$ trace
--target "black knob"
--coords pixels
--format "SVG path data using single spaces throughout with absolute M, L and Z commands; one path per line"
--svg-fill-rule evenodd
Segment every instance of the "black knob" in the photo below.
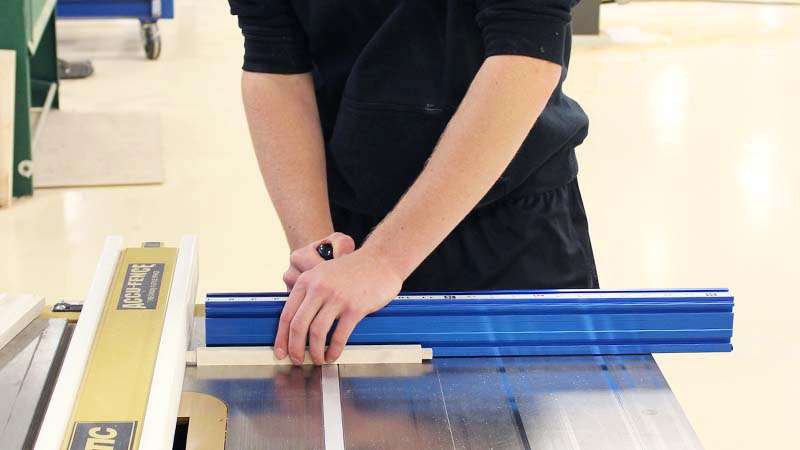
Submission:
M 317 247 L 317 253 L 325 260 L 331 260 L 334 256 L 333 247 L 332 243 L 324 242 Z

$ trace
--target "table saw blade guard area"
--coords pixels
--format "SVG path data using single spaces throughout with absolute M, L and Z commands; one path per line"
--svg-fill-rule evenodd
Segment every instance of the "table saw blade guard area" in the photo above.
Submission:
M 391 345 L 416 344 L 433 349 L 433 357 L 541 356 L 548 355 L 607 355 L 694 352 L 731 352 L 734 297 L 728 289 L 675 289 L 669 290 L 553 290 L 423 293 L 408 293 L 400 295 L 381 310 L 366 317 L 354 330 L 347 344 Z M 273 344 L 281 311 L 287 297 L 287 293 L 222 293 L 206 295 L 206 346 L 269 346 Z

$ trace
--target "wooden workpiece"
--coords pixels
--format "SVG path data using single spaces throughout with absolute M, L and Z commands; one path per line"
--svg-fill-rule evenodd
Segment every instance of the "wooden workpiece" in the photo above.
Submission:
M 201 347 L 187 353 L 187 364 L 201 366 L 247 366 L 270 365 L 291 365 L 292 361 L 288 357 L 280 360 L 275 357 L 273 347 Z M 408 364 L 421 363 L 425 360 L 432 359 L 432 350 L 418 345 L 355 345 L 346 347 L 335 364 Z M 310 354 L 307 350 L 303 364 L 313 364 Z
M 38 316 L 44 305 L 44 298 L 28 294 L 22 295 L 18 295 L 0 294 L 0 310 L 3 312 L 0 315 L 0 350 Z
M 14 138 L 15 88 L 16 56 L 15 50 L 0 50 L 0 207 L 9 206 L 12 199 L 13 160 Z

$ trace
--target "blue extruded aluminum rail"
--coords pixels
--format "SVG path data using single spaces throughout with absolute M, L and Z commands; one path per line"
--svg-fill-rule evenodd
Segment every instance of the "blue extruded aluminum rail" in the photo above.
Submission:
M 500 291 L 402 294 L 382 309 L 366 317 L 355 329 L 348 342 L 352 344 L 417 344 L 432 348 L 435 357 L 488 356 L 634 354 L 683 352 L 726 352 L 732 350 L 733 296 L 727 289 L 687 289 L 683 290 L 572 290 Z M 261 346 L 273 344 L 286 293 L 227 293 L 206 295 L 206 345 L 211 346 Z

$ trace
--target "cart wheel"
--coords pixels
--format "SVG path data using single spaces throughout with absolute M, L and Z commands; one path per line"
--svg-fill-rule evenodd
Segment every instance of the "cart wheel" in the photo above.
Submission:
M 149 23 L 142 23 L 141 26 L 142 39 L 145 52 L 148 59 L 153 60 L 157 59 L 159 57 L 161 50 L 161 42 L 159 30 L 156 22 L 151 22 Z

